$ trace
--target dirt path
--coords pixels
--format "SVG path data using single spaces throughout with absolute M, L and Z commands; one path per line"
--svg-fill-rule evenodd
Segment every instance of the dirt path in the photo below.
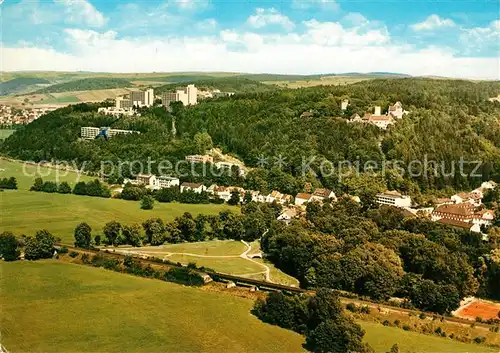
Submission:
M 248 243 L 243 240 L 240 241 L 247 246 L 247 247 L 246 251 L 241 254 L 240 257 L 247 260 L 259 265 L 260 266 L 265 268 L 265 279 L 268 283 L 269 282 L 273 283 L 270 278 L 270 268 L 266 265 L 262 263 L 256 261 L 248 257 L 247 255 L 252 249 L 252 248 Z

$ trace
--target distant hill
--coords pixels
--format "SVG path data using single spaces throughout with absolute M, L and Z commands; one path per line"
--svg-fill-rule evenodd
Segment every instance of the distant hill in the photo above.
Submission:
M 19 78 L 15 78 L 5 82 L 0 82 L 0 96 L 4 96 L 23 92 L 35 87 L 39 84 L 50 84 L 51 82 L 45 79 L 34 77 L 21 77 Z
M 213 78 L 180 82 L 165 85 L 155 88 L 155 94 L 158 94 L 167 91 L 183 88 L 188 84 L 195 84 L 200 89 L 218 89 L 221 91 L 241 93 L 250 92 L 266 92 L 279 89 L 278 87 L 271 85 L 267 85 L 260 82 L 237 76 L 235 77 L 229 77 Z
M 63 83 L 55 84 L 37 91 L 34 93 L 54 93 L 74 91 L 79 91 L 96 90 L 107 89 L 124 88 L 134 86 L 130 81 L 120 78 L 114 78 L 98 77 L 96 78 L 89 78 L 81 79 Z

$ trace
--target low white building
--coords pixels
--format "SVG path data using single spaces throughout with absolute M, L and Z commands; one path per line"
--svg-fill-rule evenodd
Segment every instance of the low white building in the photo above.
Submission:
M 165 176 L 160 176 L 156 178 L 156 180 L 155 187 L 159 189 L 166 188 L 174 187 L 180 185 L 180 181 L 179 179 L 175 177 Z
M 292 219 L 297 217 L 298 213 L 296 209 L 294 208 L 285 208 L 277 218 L 277 220 L 283 221 L 287 224 L 289 224 Z
M 138 185 L 143 185 L 147 187 L 151 187 L 151 188 L 155 186 L 157 181 L 156 176 L 151 174 L 138 174 L 136 177 L 137 186 Z
M 127 108 L 105 107 L 100 107 L 102 108 L 98 108 L 98 113 L 104 114 L 105 115 L 109 115 L 117 117 L 120 116 L 133 116 L 136 114 L 133 108 Z
M 207 189 L 203 184 L 185 182 L 180 185 L 180 192 L 190 191 L 190 190 L 195 192 L 196 193 L 201 193 Z
M 343 99 L 341 102 L 341 110 L 344 111 L 346 110 L 349 104 L 349 100 L 347 99 Z
M 376 197 L 375 201 L 380 204 L 387 205 L 389 205 L 399 207 L 411 207 L 412 201 L 411 203 L 411 198 L 412 197 L 403 195 L 396 191 L 386 191 L 386 192 L 376 195 Z
M 312 195 L 308 193 L 298 193 L 295 198 L 295 205 L 300 206 L 310 201 L 312 197 Z

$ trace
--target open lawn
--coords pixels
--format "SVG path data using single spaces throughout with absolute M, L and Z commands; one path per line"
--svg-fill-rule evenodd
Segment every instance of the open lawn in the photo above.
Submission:
M 498 353 L 498 349 L 491 348 L 475 344 L 467 344 L 440 337 L 419 334 L 414 332 L 405 331 L 399 328 L 387 327 L 377 323 L 365 322 L 359 322 L 366 332 L 365 339 L 377 352 L 388 352 L 393 344 L 397 343 L 401 352 L 408 353 L 478 353 L 485 352 Z
M 16 131 L 13 129 L 0 129 L 0 140 L 6 139 L 8 137 L 14 133 Z
M 303 337 L 290 331 L 262 323 L 249 312 L 253 304 L 251 300 L 169 283 L 156 280 L 145 279 L 86 266 L 58 263 L 55 259 L 35 262 L 0 263 L 2 275 L 1 317 L 2 343 L 9 352 L 220 352 L 302 352 Z
M 262 323 L 249 312 L 253 304 L 251 300 L 150 279 L 140 278 L 96 268 L 58 262 L 54 259 L 35 262 L 0 263 L 2 294 L 0 301 L 2 312 L 0 323 L 2 342 L 9 352 L 173 352 L 302 352 L 303 337 L 290 331 Z M 464 344 L 448 339 L 418 334 L 374 323 L 360 322 L 366 331 L 366 341 L 374 347 L 377 353 L 386 353 L 393 344 L 397 343 L 402 353 L 493 353 L 499 351 L 484 346 Z
M 238 241 L 230 240 L 213 240 L 215 241 L 196 242 L 190 243 L 170 244 L 159 246 L 150 246 L 138 248 L 128 248 L 132 251 L 144 254 L 154 255 L 157 254 L 180 253 L 185 253 L 196 254 L 206 256 L 238 256 L 246 250 L 246 248 L 244 244 Z
M 38 176 L 42 177 L 44 181 L 52 181 L 61 182 L 65 181 L 72 185 L 79 181 L 87 181 L 95 179 L 95 178 L 84 175 L 78 175 L 78 173 L 64 170 L 60 170 L 53 168 L 44 167 L 36 164 L 29 164 L 16 161 L 11 161 L 3 159 L 0 159 L 0 178 L 9 177 L 15 177 L 17 180 L 19 190 L 28 190 L 34 184 L 34 179 Z
M 63 242 L 71 245 L 74 241 L 73 230 L 79 222 L 86 222 L 92 227 L 94 235 L 102 232 L 102 228 L 107 222 L 115 220 L 123 224 L 141 223 L 145 220 L 152 217 L 159 217 L 166 221 L 170 221 L 186 212 L 190 212 L 194 215 L 201 214 L 216 214 L 225 209 L 231 209 L 238 213 L 237 208 L 225 205 L 198 205 L 171 203 L 156 203 L 154 210 L 140 210 L 140 202 L 75 195 L 53 194 L 20 190 L 8 190 L 0 193 L 0 207 L 2 214 L 0 221 L 0 231 L 8 230 L 17 235 L 25 234 L 32 235 L 36 230 L 47 229 L 54 235 L 61 238 Z

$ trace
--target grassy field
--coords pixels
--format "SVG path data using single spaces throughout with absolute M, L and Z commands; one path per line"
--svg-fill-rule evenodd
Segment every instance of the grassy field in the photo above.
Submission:
M 302 352 L 303 336 L 263 323 L 251 315 L 250 310 L 253 304 L 251 300 L 169 283 L 141 278 L 90 267 L 45 260 L 36 262 L 0 263 L 2 286 L 0 327 L 2 332 L 2 344 L 11 352 L 105 352 Z M 372 345 L 377 353 L 386 353 L 395 342 L 403 353 L 462 353 L 492 353 L 497 351 L 482 346 L 463 344 L 447 339 L 423 335 L 377 324 L 360 322 L 366 331 L 366 341 Z
M 32 235 L 37 230 L 46 229 L 56 236 L 61 238 L 64 243 L 72 244 L 74 240 L 73 233 L 75 226 L 81 222 L 86 222 L 92 227 L 94 235 L 102 232 L 102 226 L 113 219 L 123 224 L 140 223 L 151 217 L 159 217 L 166 221 L 170 221 L 186 212 L 190 212 L 194 215 L 201 214 L 216 214 L 225 209 L 238 210 L 226 205 L 197 205 L 170 203 L 156 203 L 154 210 L 141 210 L 139 202 L 74 195 L 50 194 L 40 192 L 20 191 L 9 191 L 3 192 L 0 196 L 0 206 L 2 213 L 0 231 L 11 231 L 18 235 L 23 234 Z
M 0 129 L 0 140 L 6 139 L 7 138 L 16 131 L 12 129 Z
M 295 333 L 262 323 L 249 313 L 253 302 L 246 299 L 209 292 L 155 280 L 150 280 L 99 269 L 70 264 L 63 264 L 51 260 L 40 262 L 1 263 L 2 281 L 1 314 L 2 344 L 11 352 L 203 352 L 302 352 L 303 337 Z
M 230 240 L 213 240 L 215 241 L 197 242 L 191 243 L 171 244 L 159 246 L 152 246 L 137 248 L 131 248 L 131 250 L 152 255 L 158 254 L 158 255 L 170 253 L 185 253 L 196 254 L 204 256 L 238 256 L 245 251 L 246 248 L 244 244 L 238 241 Z
M 397 343 L 401 352 L 408 353 L 475 353 L 485 352 L 498 353 L 495 349 L 473 344 L 466 344 L 448 339 L 433 336 L 423 335 L 413 332 L 405 331 L 399 328 L 387 327 L 377 323 L 365 322 L 359 322 L 366 332 L 365 339 L 374 348 L 376 352 L 388 352 L 393 344 Z
M 267 81 L 262 83 L 278 85 L 279 87 L 294 88 L 310 87 L 322 85 L 345 85 L 372 79 L 371 77 L 360 77 L 338 76 L 332 76 L 330 77 L 324 77 L 320 79 L 289 81 L 291 80 L 283 81 Z
M 65 181 L 72 185 L 79 181 L 87 181 L 96 179 L 85 175 L 79 176 L 77 173 L 63 170 L 58 170 L 41 166 L 14 161 L 9 161 L 4 159 L 0 159 L 0 178 L 14 176 L 17 180 L 19 190 L 28 190 L 33 185 L 35 177 L 41 176 L 44 181 L 53 181 L 60 182 Z

